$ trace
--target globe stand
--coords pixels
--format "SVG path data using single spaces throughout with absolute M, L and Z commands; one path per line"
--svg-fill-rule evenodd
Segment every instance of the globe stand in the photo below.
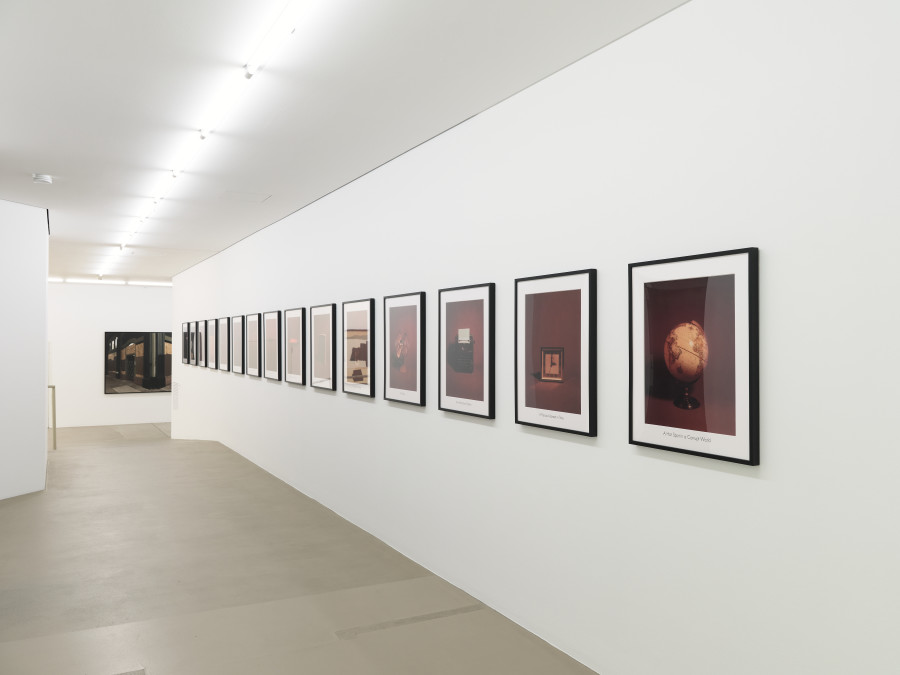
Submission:
M 690 395 L 690 390 L 692 383 L 685 384 L 683 393 L 674 399 L 673 404 L 680 409 L 689 410 L 693 410 L 699 408 L 701 405 L 700 401 L 696 398 Z

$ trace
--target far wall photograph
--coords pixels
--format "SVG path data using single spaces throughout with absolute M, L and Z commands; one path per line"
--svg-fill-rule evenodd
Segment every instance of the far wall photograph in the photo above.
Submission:
M 172 368 L 172 332 L 105 332 L 104 368 L 104 393 L 111 394 L 171 392 Z

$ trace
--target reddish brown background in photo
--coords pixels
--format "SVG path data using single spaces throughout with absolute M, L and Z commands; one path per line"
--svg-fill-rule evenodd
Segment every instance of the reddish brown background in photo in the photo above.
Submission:
M 450 302 L 446 303 L 446 328 L 443 347 L 446 378 L 446 395 L 454 397 L 484 402 L 484 358 L 485 353 L 484 320 L 484 299 L 468 300 L 469 301 Z M 451 368 L 448 361 L 449 352 L 456 341 L 458 329 L 469 329 L 474 342 L 473 347 L 474 368 L 472 373 L 459 373 Z
M 526 407 L 581 414 L 581 289 L 525 295 L 525 364 L 525 372 L 520 375 L 524 389 Z M 543 382 L 539 380 L 541 369 L 541 348 L 564 348 L 564 382 Z
M 648 283 L 644 284 L 645 338 L 645 423 L 729 435 L 736 434 L 735 376 L 735 275 L 721 275 L 709 277 Z M 697 321 L 706 333 L 708 348 L 708 363 L 701 376 L 690 388 L 690 394 L 701 402 L 700 407 L 694 410 L 682 410 L 672 402 L 684 389 L 684 385 L 670 374 L 664 361 L 664 346 L 667 335 L 678 323 Z
M 388 359 L 389 381 L 389 386 L 393 388 L 411 391 L 417 391 L 418 386 L 417 369 L 417 348 L 418 342 L 417 305 L 408 305 L 407 306 L 391 307 L 389 311 L 388 332 L 388 354 L 393 349 L 398 337 L 405 333 L 408 347 L 407 354 L 402 367 L 395 366 L 390 358 Z

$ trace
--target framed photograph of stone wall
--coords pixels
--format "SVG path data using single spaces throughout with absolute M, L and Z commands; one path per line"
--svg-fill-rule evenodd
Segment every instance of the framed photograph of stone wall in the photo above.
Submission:
M 494 311 L 495 283 L 439 289 L 439 303 L 438 360 L 439 366 L 438 407 L 442 410 L 493 419 L 495 415 L 495 389 L 494 372 L 495 340 Z
M 516 279 L 515 336 L 516 423 L 589 436 L 597 435 L 596 300 L 596 269 Z
M 375 397 L 374 341 L 375 333 L 375 303 L 374 299 L 343 302 L 343 382 L 342 386 L 344 392 L 370 397 Z
M 758 290 L 758 248 L 748 248 L 629 264 L 630 406 L 629 442 L 635 444 L 751 465 L 759 465 Z

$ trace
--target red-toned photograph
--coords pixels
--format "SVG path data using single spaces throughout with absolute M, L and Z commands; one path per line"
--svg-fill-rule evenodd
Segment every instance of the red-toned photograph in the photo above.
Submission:
M 485 354 L 484 299 L 476 299 L 457 302 L 447 302 L 445 311 L 446 319 L 444 332 L 446 395 L 469 400 L 480 401 L 485 400 Z
M 734 436 L 736 431 L 735 381 L 735 275 L 714 276 L 644 283 L 644 377 L 645 423 Z
M 525 335 L 525 407 L 579 414 L 582 412 L 581 386 L 581 289 L 529 294 L 525 296 L 525 324 L 527 328 Z M 566 370 L 560 369 L 563 362 Z
M 394 389 L 399 389 L 409 391 L 416 391 L 418 387 L 417 353 L 418 349 L 417 320 L 417 305 L 403 305 L 391 307 L 388 314 L 389 358 L 388 368 L 389 386 Z

